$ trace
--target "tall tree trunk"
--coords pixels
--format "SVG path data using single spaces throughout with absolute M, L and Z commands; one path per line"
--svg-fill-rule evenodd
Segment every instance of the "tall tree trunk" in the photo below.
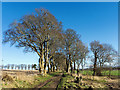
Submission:
M 74 70 L 76 70 L 76 66 L 75 61 L 74 59 Z
M 48 58 L 48 62 L 47 66 L 48 68 L 48 72 L 46 73 L 50 73 L 51 71 L 51 66 L 52 62 L 51 64 L 51 58 Z
M 83 70 L 84 65 L 83 62 L 83 58 L 81 59 L 82 63 L 82 72 Z
M 66 58 L 66 72 L 70 73 L 70 63 Z
M 96 69 L 97 65 L 96 67 L 97 61 L 97 53 L 96 51 L 94 55 L 95 55 L 94 67 L 93 70 L 93 76 L 97 75 L 96 74 Z
M 68 64 L 68 73 L 70 73 L 70 61 Z
M 71 73 L 73 73 L 73 69 L 72 64 L 71 55 L 70 50 L 71 50 L 69 46 L 69 58 L 71 70 Z
M 39 58 L 39 71 L 41 74 L 41 58 Z M 29 66 L 28 69 L 29 71 Z
M 58 71 L 58 66 L 56 64 L 56 71 Z
M 48 53 L 49 50 L 48 47 L 49 44 L 47 40 L 46 51 L 46 63 L 48 67 L 48 74 L 49 72 L 49 64 Z M 48 38 L 49 40 L 49 37 Z
M 76 64 L 74 59 L 74 70 L 73 70 L 75 74 L 76 68 Z
M 77 74 L 79 77 L 79 67 L 80 65 L 78 63 L 77 70 Z
M 53 67 L 51 59 L 50 60 L 50 69 L 52 73 L 53 71 Z
M 101 70 L 102 72 L 102 63 L 100 61 L 99 73 L 100 77 L 102 75 Z
M 41 61 L 40 59 L 41 63 L 40 61 L 41 66 L 40 70 L 41 68 L 41 74 L 44 75 L 44 60 L 43 62 L 44 54 L 43 45 L 41 45 L 41 59 L 40 57 Z
M 68 62 L 66 57 L 66 72 L 68 72 Z
M 47 50 L 46 44 L 46 40 L 44 43 L 44 57 L 45 61 L 44 66 L 44 74 L 46 74 L 47 61 L 47 52 L 46 48 Z
M 55 61 L 53 56 L 53 72 L 55 72 Z
M 71 73 L 73 73 L 72 61 L 73 60 L 70 61 Z
M 47 64 L 48 70 L 47 74 L 48 73 L 50 73 L 50 70 L 49 63 Z

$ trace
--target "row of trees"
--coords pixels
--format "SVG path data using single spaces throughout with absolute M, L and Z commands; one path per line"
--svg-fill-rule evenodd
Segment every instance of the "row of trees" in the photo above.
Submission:
M 31 15 L 27 15 L 23 16 L 20 20 L 13 22 L 10 26 L 9 31 L 8 29 L 5 33 L 4 31 L 4 36 L 3 43 L 10 42 L 12 46 L 13 45 L 16 45 L 16 47 L 24 47 L 24 51 L 27 52 L 36 52 L 36 53 L 39 57 L 39 72 L 42 74 L 46 74 L 46 69 L 49 73 L 51 71 L 55 72 L 54 71 L 59 69 L 64 70 L 67 72 L 71 72 L 72 73 L 76 70 L 76 66 L 78 70 L 81 64 L 82 68 L 85 66 L 85 62 L 87 57 L 88 57 L 88 52 L 89 52 L 88 48 L 80 39 L 80 35 L 76 33 L 73 29 L 68 29 L 64 31 L 62 27 L 62 22 L 57 21 L 57 19 L 47 10 L 42 8 L 40 9 L 36 9 L 36 13 L 35 13 Z M 94 41 L 90 43 L 91 49 L 94 55 L 94 61 L 93 59 L 94 65 L 94 70 L 93 68 L 94 76 L 96 72 L 96 68 L 99 64 L 101 68 L 102 67 L 104 63 L 108 61 L 108 59 L 112 59 L 111 54 L 113 54 L 113 49 L 110 45 L 106 44 L 101 44 L 97 41 Z
M 36 70 L 37 69 L 37 65 L 35 64 L 29 65 L 31 64 L 25 65 L 27 64 L 22 64 L 18 65 L 14 64 L 8 64 L 6 65 L 1 65 L 1 68 L 4 69 L 9 69 L 22 70 L 34 70 L 32 69 Z

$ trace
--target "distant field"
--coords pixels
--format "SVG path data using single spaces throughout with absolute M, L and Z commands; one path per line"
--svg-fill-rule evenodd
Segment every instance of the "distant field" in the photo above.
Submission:
M 89 70 L 84 70 L 79 72 L 82 73 L 84 75 L 92 75 L 93 73 L 93 71 Z M 115 76 L 119 76 L 120 74 L 119 70 L 112 70 L 111 73 L 111 75 Z M 102 75 L 109 75 L 109 70 L 103 70 L 102 73 Z

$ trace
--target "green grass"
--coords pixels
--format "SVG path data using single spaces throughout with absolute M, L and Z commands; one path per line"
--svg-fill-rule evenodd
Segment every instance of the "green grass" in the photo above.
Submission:
M 48 80 L 56 75 L 57 75 L 61 72 L 53 72 L 49 74 L 48 74 L 45 76 L 40 76 L 35 78 L 34 86 L 37 85 L 39 85 L 39 83 L 44 82 Z
M 84 75 L 92 75 L 93 73 L 93 71 L 89 70 L 84 70 L 79 72 L 82 73 Z
M 112 70 L 111 73 L 111 75 L 118 76 L 116 75 L 120 75 L 120 74 L 119 70 Z M 106 70 L 102 71 L 102 75 L 109 75 L 109 70 L 104 71 Z
M 73 84 L 71 83 L 66 83 L 70 81 L 69 80 L 75 79 L 73 77 L 66 73 L 64 73 L 65 75 L 65 77 L 62 77 L 60 84 L 59 83 L 58 88 L 65 88 L 63 87 L 69 88 L 67 87 Z
M 93 73 L 93 71 L 89 70 L 84 70 L 79 72 L 82 73 L 84 75 L 92 75 Z M 112 76 L 116 76 L 120 75 L 120 72 L 117 70 L 112 70 L 111 73 Z M 102 72 L 102 75 L 109 75 L 109 70 L 102 70 L 101 74 Z M 77 72 L 76 71 L 76 73 L 77 73 Z
M 53 76 L 49 75 L 45 75 L 47 76 L 36 76 L 34 82 L 30 83 L 26 81 L 18 80 L 16 80 L 15 86 L 18 88 L 33 88 L 38 85 L 40 84 L 38 83 L 41 83 L 51 78 Z
M 52 72 L 48 75 L 53 76 L 58 75 L 62 72 Z
M 58 85 L 58 89 L 61 88 L 65 88 L 69 90 L 69 89 L 73 90 L 72 89 L 80 88 L 78 87 L 85 88 L 89 88 L 89 86 L 85 85 L 84 86 L 79 84 L 82 82 L 76 83 L 74 78 L 75 77 L 73 77 L 70 75 L 66 73 L 65 74 L 66 77 L 62 77 L 60 84 Z

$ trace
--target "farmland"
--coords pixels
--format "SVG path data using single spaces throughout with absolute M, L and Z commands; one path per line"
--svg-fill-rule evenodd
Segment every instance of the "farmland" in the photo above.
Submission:
M 77 74 L 73 74 L 71 75 L 70 73 L 62 72 L 63 71 L 55 72 L 51 72 L 51 73 L 44 76 L 41 76 L 37 70 L 3 70 L 2 73 L 3 74 L 2 79 L 2 88 L 58 88 L 69 89 L 84 88 L 82 89 L 89 88 L 109 88 L 107 89 L 112 88 L 119 88 L 120 86 L 118 86 L 118 80 L 119 80 L 116 74 L 116 76 L 116 78 L 112 79 L 107 76 L 94 76 L 94 77 L 91 75 L 87 75 L 86 73 L 91 71 L 83 70 L 85 71 L 80 71 L 79 78 L 80 76 L 82 77 L 80 81 L 79 79 L 79 83 L 76 78 L 78 77 Z M 116 73 L 119 71 L 112 71 L 113 73 L 116 72 Z M 111 76 L 115 76 L 115 75 L 111 75 Z M 82 72 L 84 73 L 81 73 Z
M 79 71 L 84 75 L 92 75 L 93 73 L 93 71 L 91 70 L 85 70 L 83 71 Z M 110 73 L 112 76 L 119 76 L 120 74 L 119 70 L 112 70 Z M 102 75 L 108 76 L 109 75 L 109 70 L 102 70 L 101 74 L 102 72 Z

